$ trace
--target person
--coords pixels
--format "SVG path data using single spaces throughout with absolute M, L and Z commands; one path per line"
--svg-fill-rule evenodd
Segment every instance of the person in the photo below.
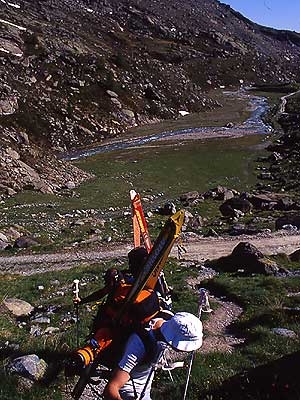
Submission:
M 121 347 L 133 331 L 140 328 L 158 314 L 160 310 L 159 298 L 154 290 L 144 288 L 136 298 L 133 303 L 129 305 L 123 314 L 119 319 L 119 313 L 126 297 L 129 292 L 136 277 L 138 268 L 141 269 L 147 255 L 146 249 L 141 247 L 131 250 L 128 255 L 129 263 L 129 271 L 119 271 L 115 268 L 108 269 L 105 274 L 105 286 L 82 299 L 77 295 L 73 300 L 74 304 L 84 304 L 89 302 L 96 301 L 106 296 L 106 300 L 100 305 L 97 313 L 94 318 L 86 344 L 72 352 L 71 356 L 66 364 L 65 373 L 68 376 L 81 373 L 82 369 L 91 363 L 101 352 L 101 362 L 110 367 L 118 353 L 121 351 Z M 115 357 L 111 357 L 113 352 Z M 129 279 L 130 274 L 133 278 Z
M 178 351 L 189 352 L 194 351 L 200 348 L 202 344 L 202 323 L 197 317 L 190 313 L 184 312 L 178 312 L 172 316 L 169 320 L 158 319 L 154 320 L 148 332 L 147 342 L 144 337 L 136 333 L 131 334 L 127 342 L 122 356 L 120 360 L 104 390 L 103 396 L 105 400 L 128 400 L 139 399 L 142 394 L 144 400 L 151 400 L 151 387 L 154 373 L 151 377 L 153 361 L 157 360 L 157 356 L 166 345 Z M 149 340 L 151 343 L 152 350 L 149 350 Z

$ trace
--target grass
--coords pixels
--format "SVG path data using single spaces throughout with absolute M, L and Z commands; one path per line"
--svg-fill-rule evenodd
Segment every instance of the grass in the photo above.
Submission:
M 257 366 L 297 350 L 299 346 L 299 339 L 288 339 L 273 333 L 271 328 L 282 327 L 298 331 L 300 326 L 299 315 L 285 311 L 285 307 L 299 307 L 299 296 L 287 297 L 288 293 L 299 291 L 300 277 L 280 278 L 261 276 L 245 277 L 234 274 L 223 273 L 209 281 L 202 282 L 201 285 L 208 288 L 210 292 L 234 301 L 242 306 L 244 310 L 242 317 L 236 322 L 232 328 L 236 335 L 246 337 L 246 342 L 230 354 L 216 353 L 201 354 L 201 349 L 194 361 L 189 392 L 189 399 L 197 399 L 202 394 L 215 389 L 227 379 L 253 365 Z M 79 278 L 81 295 L 85 296 L 102 286 L 102 275 L 104 270 L 113 265 L 117 265 L 121 269 L 127 266 L 125 260 L 121 259 L 90 266 L 79 266 L 72 270 L 28 276 L 2 276 L 0 282 L 0 292 L 11 297 L 15 296 L 27 301 L 39 308 L 41 313 L 52 305 L 57 311 L 51 316 L 51 326 L 60 326 L 60 333 L 35 337 L 29 335 L 29 322 L 21 328 L 13 317 L 1 308 L 0 325 L 1 362 L 4 366 L 9 356 L 34 353 L 45 359 L 51 365 L 60 363 L 67 353 L 76 347 L 76 329 L 70 318 L 74 312 L 72 301 L 72 283 L 74 278 Z M 197 314 L 197 294 L 186 282 L 189 277 L 198 275 L 198 268 L 187 268 L 170 259 L 165 269 L 167 281 L 173 288 L 174 311 L 184 310 Z M 27 392 L 18 392 L 14 377 L 3 375 L 0 386 L 1 398 L 35 400 L 42 395 L 51 400 L 62 400 L 61 391 L 63 387 L 63 375 L 60 371 L 55 379 L 49 382 L 49 388 L 37 384 Z M 185 379 L 186 369 L 174 371 L 175 384 L 171 384 L 166 374 L 160 372 L 154 384 L 154 398 L 158 400 L 166 397 L 166 393 L 172 392 L 172 398 L 181 399 Z M 80 311 L 80 343 L 83 343 L 88 332 L 94 310 L 90 310 L 87 306 L 81 306 Z M 18 344 L 17 351 L 13 350 L 13 344 Z M 43 291 L 37 289 L 40 285 L 44 286 Z M 12 346 L 8 351 L 6 341 Z M 9 385 L 14 385 L 14 390 L 9 390 Z
M 263 151 L 255 146 L 264 138 L 255 136 L 245 138 L 226 140 L 214 140 L 190 142 L 180 142 L 170 147 L 168 143 L 157 146 L 144 147 L 98 155 L 76 162 L 78 166 L 95 174 L 95 179 L 82 185 L 73 197 L 56 197 L 29 192 L 24 192 L 8 200 L 0 211 L 2 222 L 0 226 L 2 230 L 14 224 L 22 231 L 32 233 L 40 244 L 40 251 L 51 251 L 56 248 L 67 247 L 77 243 L 82 243 L 92 238 L 105 243 L 109 237 L 116 242 L 132 237 L 129 192 L 133 187 L 144 197 L 151 198 L 149 202 L 143 201 L 145 212 L 150 211 L 170 200 L 175 202 L 178 208 L 182 207 L 178 200 L 182 193 L 192 190 L 203 192 L 218 185 L 222 185 L 246 192 L 257 182 L 254 170 L 257 156 Z M 192 210 L 209 219 L 219 213 L 215 202 L 206 202 Z M 155 215 L 148 219 L 154 238 L 158 233 L 162 219 Z

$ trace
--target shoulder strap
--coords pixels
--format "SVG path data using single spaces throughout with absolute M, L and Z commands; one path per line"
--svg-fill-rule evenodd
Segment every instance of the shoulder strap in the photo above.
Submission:
M 151 362 L 156 355 L 156 342 L 155 338 L 151 335 L 150 331 L 142 327 L 139 327 L 135 332 L 139 337 L 143 343 L 144 347 L 145 347 L 146 355 L 143 361 L 143 363 L 147 363 Z

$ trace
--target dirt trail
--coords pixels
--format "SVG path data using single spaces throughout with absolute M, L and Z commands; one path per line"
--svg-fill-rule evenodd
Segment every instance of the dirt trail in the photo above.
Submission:
M 187 241 L 184 246 L 188 252 L 183 257 L 190 259 L 200 261 L 217 258 L 228 255 L 232 252 L 233 249 L 238 243 L 247 241 L 254 245 L 263 253 L 267 255 L 282 253 L 289 254 L 298 249 L 300 249 L 300 233 L 290 234 L 288 232 L 278 231 L 278 232 L 267 234 L 260 234 L 253 236 L 246 235 L 231 237 L 194 238 Z
M 128 252 L 132 248 L 132 244 L 127 244 L 98 246 L 92 249 L 69 249 L 63 252 L 47 254 L 28 254 L 12 256 L 4 256 L 0 257 L 0 274 L 13 273 L 28 275 L 50 271 L 69 269 L 83 263 L 89 264 L 115 258 L 126 257 Z M 188 260 L 203 261 L 207 259 L 213 259 L 230 254 L 234 247 L 241 241 L 249 241 L 266 255 L 281 253 L 289 254 L 300 248 L 300 234 L 290 234 L 286 232 L 274 232 L 276 233 L 252 236 L 220 237 L 216 238 L 190 237 L 183 235 L 183 244 L 186 251 L 182 256 Z M 174 245 L 171 255 L 178 258 L 177 247 Z

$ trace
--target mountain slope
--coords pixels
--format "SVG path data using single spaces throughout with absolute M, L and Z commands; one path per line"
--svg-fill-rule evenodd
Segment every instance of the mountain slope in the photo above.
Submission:
M 209 90 L 222 86 L 235 86 L 269 82 L 281 82 L 299 80 L 298 66 L 300 50 L 300 35 L 292 32 L 278 31 L 255 24 L 217 0 L 156 1 L 136 0 L 76 0 L 48 0 L 32 1 L 24 0 L 14 3 L 3 0 L 0 4 L 0 54 L 2 66 L 0 76 L 1 97 L 0 104 L 0 142 L 4 149 L 9 146 L 18 151 L 22 160 L 22 146 L 15 140 L 7 140 L 7 131 L 28 137 L 27 147 L 32 144 L 55 151 L 66 151 L 120 134 L 129 127 L 160 119 L 177 117 L 179 110 L 194 111 L 210 109 L 218 105 L 208 95 Z

